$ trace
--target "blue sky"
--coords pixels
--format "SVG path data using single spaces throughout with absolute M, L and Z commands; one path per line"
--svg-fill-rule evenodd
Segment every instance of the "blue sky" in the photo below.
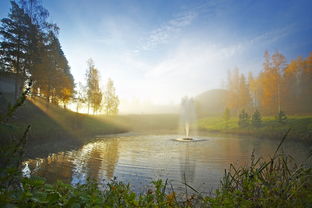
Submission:
M 206 90 L 222 87 L 228 70 L 238 67 L 242 72 L 252 71 L 256 74 L 261 70 L 263 53 L 267 50 L 272 53 L 278 50 L 285 55 L 288 60 L 301 56 L 306 57 L 312 50 L 312 1 L 308 0 L 281 1 L 273 0 L 241 0 L 214 0 L 210 1 L 180 0 L 145 1 L 141 0 L 126 1 L 116 0 L 42 0 L 43 5 L 50 11 L 50 21 L 57 23 L 61 29 L 59 36 L 63 49 L 69 61 L 72 72 L 77 82 L 84 81 L 87 59 L 92 57 L 101 74 L 103 87 L 108 77 L 114 80 L 118 93 L 122 101 L 137 99 L 158 104 L 178 103 L 183 95 L 194 96 Z M 9 9 L 9 1 L 0 0 L 0 17 L 5 17 Z

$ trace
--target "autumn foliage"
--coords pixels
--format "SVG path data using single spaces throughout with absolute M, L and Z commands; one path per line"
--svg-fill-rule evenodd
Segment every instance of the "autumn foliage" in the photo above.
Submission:
M 287 65 L 285 56 L 278 52 L 277 52 L 272 55 L 265 51 L 264 58 L 263 69 L 255 78 L 250 71 L 247 81 L 245 75 L 240 73 L 238 69 L 236 69 L 230 72 L 228 78 L 228 86 L 227 107 L 237 114 L 243 110 L 251 112 L 258 110 L 265 115 L 276 115 L 282 111 L 292 115 L 306 115 L 312 113 L 312 53 L 306 58 L 299 57 L 288 64 Z

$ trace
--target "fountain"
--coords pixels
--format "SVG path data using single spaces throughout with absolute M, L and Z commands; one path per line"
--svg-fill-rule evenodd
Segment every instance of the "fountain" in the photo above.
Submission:
M 190 124 L 195 121 L 195 110 L 194 103 L 193 99 L 186 97 L 185 96 L 182 100 L 181 105 L 181 118 L 182 126 L 184 127 L 185 137 L 177 139 L 179 141 L 194 141 L 195 139 L 191 137 L 190 136 Z

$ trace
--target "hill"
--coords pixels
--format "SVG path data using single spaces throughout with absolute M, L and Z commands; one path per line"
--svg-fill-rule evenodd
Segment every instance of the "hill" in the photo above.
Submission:
M 210 90 L 206 91 L 195 97 L 196 108 L 198 116 L 201 117 L 209 116 L 214 115 L 221 115 L 224 111 L 226 105 L 226 101 L 227 91 L 223 89 L 212 89 L 214 90 Z
M 31 125 L 31 130 L 28 139 L 26 151 L 26 157 L 36 157 L 45 155 L 49 153 L 67 150 L 78 146 L 88 141 L 98 135 L 102 135 L 116 133 L 121 133 L 127 131 L 126 129 L 112 122 L 108 119 L 99 119 L 95 116 L 90 115 L 80 114 L 64 109 L 52 104 L 47 105 L 46 101 L 40 98 L 33 98 L 27 100 L 15 113 L 13 117 L 9 121 L 9 125 L 5 126 L 0 126 L 1 135 L 0 136 L 0 141 L 4 142 L 9 138 L 18 138 L 22 136 L 27 125 Z M 4 104 L 2 99 L 1 104 L 3 109 Z

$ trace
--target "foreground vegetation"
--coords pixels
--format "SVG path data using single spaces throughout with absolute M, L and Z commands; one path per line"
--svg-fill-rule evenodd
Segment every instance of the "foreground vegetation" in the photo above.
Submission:
M 273 139 L 276 138 L 281 138 L 284 133 L 289 129 L 291 129 L 288 136 L 288 139 L 297 139 L 303 141 L 312 142 L 312 116 L 288 116 L 287 120 L 282 123 L 277 121 L 275 117 L 263 117 L 262 120 L 261 125 L 257 127 L 250 125 L 246 127 L 240 127 L 238 118 L 233 118 L 226 120 L 220 116 L 221 117 L 210 117 L 199 119 L 197 123 L 199 131 L 209 132 L 222 133 L 242 135 L 247 135 L 257 137 Z

